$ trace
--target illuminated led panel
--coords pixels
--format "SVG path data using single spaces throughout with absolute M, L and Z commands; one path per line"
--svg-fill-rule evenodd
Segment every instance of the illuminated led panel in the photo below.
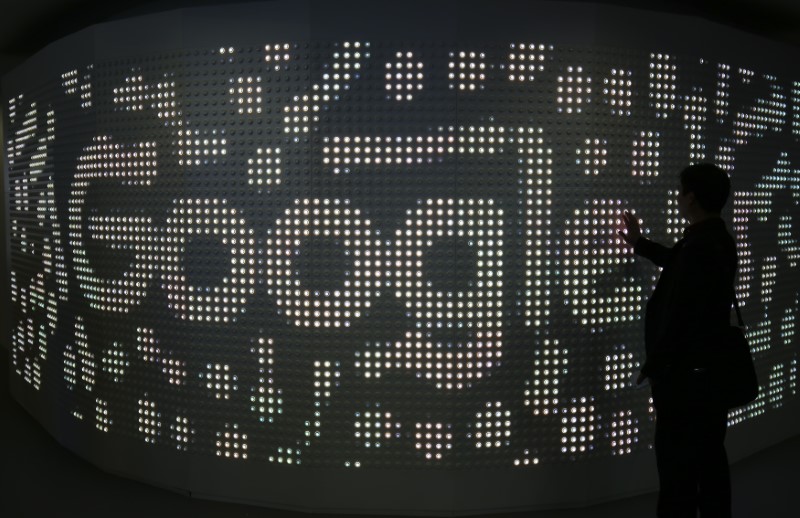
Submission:
M 176 488 L 192 477 L 193 493 L 322 509 L 391 509 L 389 491 L 365 491 L 356 480 L 382 482 L 380 472 L 432 496 L 430 507 L 402 497 L 405 511 L 503 509 L 575 504 L 651 489 L 619 467 L 651 462 L 654 414 L 648 390 L 637 390 L 633 382 L 644 360 L 642 314 L 661 270 L 635 255 L 618 234 L 625 209 L 640 219 L 645 236 L 668 245 L 679 240 L 687 223 L 678 210 L 679 171 L 688 164 L 712 160 L 728 171 L 734 188 L 723 216 L 736 238 L 740 264 L 736 285 L 761 383 L 759 399 L 728 414 L 733 435 L 796 409 L 800 255 L 800 80 L 773 47 L 752 57 L 728 31 L 713 39 L 731 44 L 716 52 L 690 38 L 684 47 L 664 44 L 657 34 L 631 36 L 624 17 L 571 5 L 554 19 L 533 2 L 512 2 L 517 12 L 480 11 L 453 2 L 411 3 L 389 16 L 377 16 L 378 4 L 311 1 L 301 9 L 279 2 L 183 11 L 173 33 L 147 29 L 167 14 L 130 22 L 152 38 L 132 41 L 112 23 L 56 43 L 4 82 L 12 385 L 33 414 L 88 458 L 108 449 L 115 472 L 148 465 L 132 475 Z M 602 483 L 565 495 L 574 476 L 620 480 L 618 493 L 601 494 Z M 455 472 L 472 482 L 460 508 L 443 489 Z M 321 499 L 308 504 L 289 495 L 293 491 Z M 400 35 L 410 16 L 420 29 Z M 317 492 L 323 480 L 337 490 Z M 561 31 L 567 21 L 582 31 Z
M 155 268 L 149 242 L 153 233 L 152 217 L 123 215 L 118 211 L 109 215 L 92 214 L 97 210 L 86 210 L 86 198 L 93 181 L 115 182 L 123 185 L 148 186 L 156 172 L 157 162 L 154 142 L 137 143 L 127 146 L 114 143 L 108 136 L 99 136 L 94 138 L 93 144 L 84 148 L 84 153 L 79 159 L 70 197 L 70 245 L 75 254 L 76 276 L 81 283 L 84 293 L 93 308 L 112 311 L 127 312 L 130 306 L 138 303 L 146 295 L 146 288 Z M 99 277 L 89 258 L 86 243 L 90 238 L 97 241 L 108 241 L 111 250 L 133 250 L 137 252 L 130 270 L 123 273 L 123 278 L 106 280 Z
M 10 220 L 10 246 L 13 251 L 10 266 L 11 302 L 18 311 L 11 339 L 11 361 L 14 372 L 38 391 L 44 380 L 43 368 L 48 358 L 48 343 L 58 326 L 59 304 L 66 301 L 68 284 L 60 222 L 57 216 L 52 146 L 55 140 L 56 112 L 36 101 L 28 101 L 23 93 L 8 100 L 7 108 L 9 129 L 6 149 L 8 188 L 7 192 Z

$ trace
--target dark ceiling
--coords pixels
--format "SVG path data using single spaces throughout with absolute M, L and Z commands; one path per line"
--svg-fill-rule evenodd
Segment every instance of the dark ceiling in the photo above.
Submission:
M 163 0 L 158 2 L 137 0 L 15 0 L 10 2 L 5 0 L 0 18 L 0 56 L 5 62 L 6 68 L 34 53 L 51 42 L 88 26 L 105 21 L 141 14 L 197 5 L 224 4 L 225 0 Z M 800 46 L 800 0 L 698 0 L 694 1 L 672 0 L 600 0 L 600 2 L 702 17 L 780 41 Z

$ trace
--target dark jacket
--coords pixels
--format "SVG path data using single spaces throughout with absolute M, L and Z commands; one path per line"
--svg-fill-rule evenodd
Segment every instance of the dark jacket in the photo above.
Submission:
M 683 237 L 671 249 L 641 237 L 634 247 L 635 253 L 644 256 L 663 268 L 655 289 L 647 304 L 645 322 L 646 360 L 641 372 L 656 381 L 676 369 L 702 367 L 705 362 L 703 345 L 712 337 L 722 332 L 730 324 L 730 311 L 733 303 L 737 256 L 736 246 L 721 217 L 714 217 L 689 226 L 684 231 Z

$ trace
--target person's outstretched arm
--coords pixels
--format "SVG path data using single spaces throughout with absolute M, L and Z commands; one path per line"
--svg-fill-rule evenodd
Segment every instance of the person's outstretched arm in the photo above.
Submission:
M 649 259 L 658 266 L 663 268 L 668 264 L 673 254 L 673 249 L 660 244 L 643 237 L 640 237 L 634 245 L 634 253 L 635 253 Z
M 623 215 L 623 222 L 625 226 L 625 232 L 618 231 L 618 234 L 628 243 L 633 245 L 635 253 L 649 259 L 658 266 L 662 268 L 667 265 L 671 258 L 673 253 L 672 249 L 652 241 L 642 236 L 638 218 L 626 210 Z

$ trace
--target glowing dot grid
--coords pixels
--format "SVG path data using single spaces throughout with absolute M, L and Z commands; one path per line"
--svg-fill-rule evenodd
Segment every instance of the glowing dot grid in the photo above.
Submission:
M 800 81 L 700 57 L 662 52 L 517 41 L 497 43 L 384 43 L 375 40 L 279 41 L 266 37 L 263 44 L 225 44 L 58 68 L 29 89 L 6 92 L 6 142 L 13 318 L 11 344 L 13 382 L 36 401 L 51 400 L 82 434 L 117 438 L 163 452 L 288 467 L 547 470 L 549 466 L 650 453 L 654 418 L 648 391 L 634 390 L 631 381 L 643 360 L 642 314 L 659 272 L 616 237 L 621 211 L 635 208 L 650 238 L 674 243 L 686 223 L 677 213 L 677 172 L 689 162 L 714 161 L 729 171 L 734 187 L 726 216 L 740 249 L 737 286 L 762 384 L 758 400 L 729 414 L 730 426 L 757 420 L 796 401 L 800 247 L 796 222 L 800 200 Z

